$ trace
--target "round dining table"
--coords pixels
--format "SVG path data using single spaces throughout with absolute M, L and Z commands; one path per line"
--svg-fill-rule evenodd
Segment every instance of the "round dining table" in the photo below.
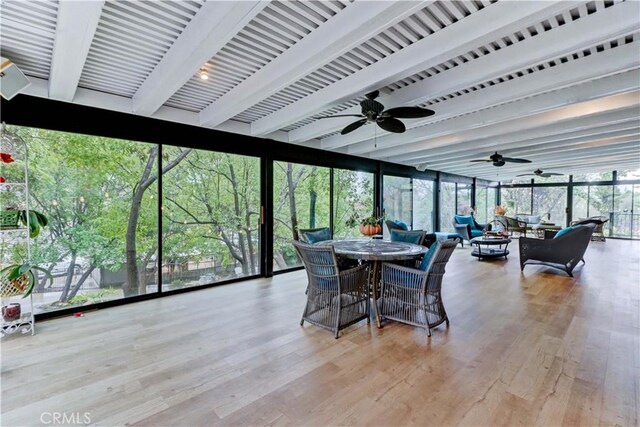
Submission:
M 381 267 L 382 262 L 411 260 L 420 257 L 429 250 L 423 246 L 410 243 L 400 242 L 393 242 L 384 240 L 360 238 L 362 239 L 332 240 L 318 242 L 319 245 L 332 245 L 337 256 L 371 263 L 370 284 L 372 295 L 375 321 L 378 328 L 382 328 L 377 302 L 379 294 Z

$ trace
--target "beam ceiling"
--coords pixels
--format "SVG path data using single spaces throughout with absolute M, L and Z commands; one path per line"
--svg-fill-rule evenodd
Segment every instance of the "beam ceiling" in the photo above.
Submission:
M 417 1 L 413 2 L 313 1 L 169 2 L 51 0 L 39 2 L 0 2 L 0 49 L 33 81 L 26 94 L 272 139 L 339 152 L 493 180 L 499 175 L 506 180 L 539 167 L 567 172 L 640 167 L 640 1 L 599 0 L 585 1 Z M 427 119 L 404 120 L 408 130 L 402 134 L 390 134 L 369 124 L 345 136 L 338 133 L 352 118 L 317 120 L 323 116 L 359 113 L 364 93 L 380 89 L 379 101 L 388 108 L 417 104 L 437 112 Z M 495 151 L 511 156 L 531 158 L 535 163 L 497 168 L 482 164 L 469 164 L 469 160 L 487 156 Z M 210 79 L 203 81 L 197 74 L 201 66 L 206 68 Z

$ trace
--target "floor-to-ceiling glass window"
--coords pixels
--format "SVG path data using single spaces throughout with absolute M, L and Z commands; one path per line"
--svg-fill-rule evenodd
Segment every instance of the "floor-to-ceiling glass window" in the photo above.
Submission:
M 374 211 L 374 177 L 373 173 L 340 169 L 334 169 L 333 188 L 333 210 L 334 238 L 361 237 L 359 229 L 359 222 L 364 218 L 373 215 Z
M 49 223 L 30 239 L 32 259 L 26 260 L 26 241 L 24 237 L 15 239 L 12 231 L 3 230 L 0 245 L 1 264 L 30 262 L 49 271 L 54 279 L 50 283 L 41 274 L 33 294 L 36 313 L 40 313 L 157 292 L 156 264 L 158 236 L 157 145 L 78 134 L 10 126 L 2 137 L 18 137 L 23 139 L 28 149 L 30 209 L 47 217 Z M 2 170 L 3 182 L 0 186 L 3 209 L 10 209 L 11 193 L 20 186 L 14 185 L 15 169 L 24 163 L 17 161 L 3 164 Z
M 274 256 L 273 265 L 274 272 L 301 265 L 293 247 L 289 241 L 297 239 L 299 229 L 330 227 L 330 168 L 277 161 L 273 165 L 273 188 L 274 220 L 273 249 Z
M 433 192 L 434 186 L 434 182 L 429 180 L 413 179 L 413 229 L 418 230 L 424 230 L 428 232 L 434 232 L 434 227 L 433 227 L 435 215 L 434 208 L 434 197 Z
M 589 186 L 573 186 L 573 197 L 572 216 L 572 220 L 576 220 L 583 219 L 588 217 Z
M 168 290 L 203 285 L 230 279 L 260 274 L 259 232 L 260 210 L 260 158 L 167 146 L 163 146 L 163 152 L 163 231 L 163 256 L 162 265 L 163 289 Z M 180 162 L 168 171 L 168 167 L 177 161 Z
M 477 186 L 476 189 L 476 205 L 474 209 L 476 221 L 482 224 L 485 224 L 493 221 L 495 209 L 497 188 L 493 187 Z
M 513 217 L 531 215 L 532 207 L 531 205 L 532 201 L 532 187 L 503 187 L 501 190 L 501 204 L 507 209 L 506 216 Z
M 456 198 L 457 205 L 456 213 L 465 215 L 470 214 L 472 209 L 471 202 L 471 195 L 472 185 L 470 184 L 457 183 L 456 187 Z
M 605 236 L 610 236 L 613 228 L 613 221 L 611 221 L 611 217 L 614 210 L 613 201 L 613 186 L 609 185 L 595 185 L 589 187 L 588 217 L 599 216 L 609 219 L 609 223 L 605 224 L 604 230 Z
M 566 226 L 567 218 L 567 186 L 560 187 L 533 187 L 533 205 L 532 214 L 538 216 L 543 220 L 550 222 L 563 227 Z
M 440 182 L 440 227 L 442 232 L 453 232 L 454 230 L 452 223 L 453 218 L 456 213 L 456 183 L 448 182 Z
M 635 185 L 631 184 L 625 185 L 614 185 L 614 208 L 611 215 L 612 229 L 612 236 L 616 237 L 631 238 L 637 231 L 637 222 L 636 217 L 638 214 L 634 212 L 635 197 L 634 190 Z
M 383 203 L 385 219 L 393 221 L 399 220 L 411 227 L 413 220 L 413 208 L 412 185 L 412 179 L 401 177 L 385 175 L 383 179 Z M 383 227 L 384 233 L 388 235 L 387 226 Z

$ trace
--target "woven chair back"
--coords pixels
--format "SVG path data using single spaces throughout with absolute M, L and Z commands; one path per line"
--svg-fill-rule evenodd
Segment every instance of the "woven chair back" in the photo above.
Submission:
M 438 242 L 439 248 L 437 249 L 428 271 L 428 276 L 425 285 L 426 292 L 430 294 L 439 294 L 441 287 L 443 277 L 445 273 L 445 267 L 458 243 L 457 240 L 450 240 Z
M 329 245 L 312 245 L 296 241 L 292 242 L 304 266 L 308 276 L 310 286 L 316 287 L 339 289 L 339 274 L 336 257 L 333 246 Z

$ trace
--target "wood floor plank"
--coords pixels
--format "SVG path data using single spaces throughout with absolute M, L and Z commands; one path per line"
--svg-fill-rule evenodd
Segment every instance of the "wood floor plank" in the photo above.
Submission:
M 337 341 L 331 333 L 311 325 L 298 326 L 305 300 L 306 275 L 301 271 L 86 313 L 84 318 L 69 317 L 39 323 L 34 337 L 11 337 L 1 342 L 1 422 L 3 426 L 42 425 L 42 412 L 88 413 L 94 425 L 180 426 L 469 425 L 638 425 L 640 388 L 640 242 L 611 240 L 592 243 L 573 278 L 547 267 L 531 266 L 520 272 L 516 251 L 506 260 L 480 261 L 470 256 L 469 248 L 455 249 L 443 282 L 443 299 L 452 324 L 437 327 L 429 339 L 425 330 L 389 321 L 380 329 L 363 321 L 345 330 Z

